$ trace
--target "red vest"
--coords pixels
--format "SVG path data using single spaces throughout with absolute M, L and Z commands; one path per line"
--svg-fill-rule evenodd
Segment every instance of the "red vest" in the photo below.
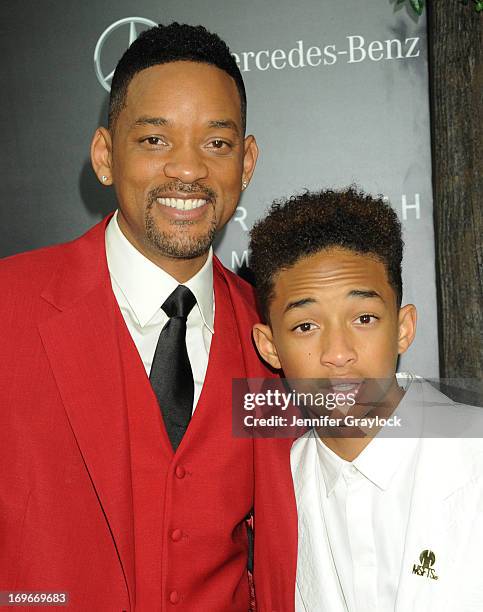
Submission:
M 253 504 L 253 452 L 251 439 L 233 439 L 231 432 L 231 378 L 245 376 L 239 338 L 230 297 L 225 282 L 215 270 L 215 328 L 204 386 L 190 425 L 176 453 L 172 451 L 163 424 L 162 416 L 142 363 L 121 317 L 119 321 L 120 343 L 127 397 L 133 490 L 136 593 L 136 610 L 160 610 L 225 612 L 229 610 L 247 611 L 249 594 L 246 569 L 247 553 L 247 535 L 243 520 Z

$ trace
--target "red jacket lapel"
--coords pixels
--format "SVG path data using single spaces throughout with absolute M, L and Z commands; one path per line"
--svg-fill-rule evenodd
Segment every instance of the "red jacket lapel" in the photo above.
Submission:
M 84 236 L 66 246 L 64 263 L 41 296 L 60 311 L 39 325 L 40 334 L 58 386 L 65 409 L 114 541 L 130 596 L 133 602 L 134 572 L 132 497 L 127 417 L 115 320 L 117 305 L 111 289 L 104 247 L 104 232 L 108 220 L 104 220 Z

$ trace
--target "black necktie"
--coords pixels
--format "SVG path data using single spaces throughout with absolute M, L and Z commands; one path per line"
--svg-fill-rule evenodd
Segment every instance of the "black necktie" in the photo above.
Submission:
M 193 406 L 194 388 L 193 377 L 186 346 L 186 322 L 188 315 L 196 303 L 196 298 L 188 288 L 180 284 L 166 300 L 162 306 L 165 313 L 170 317 L 160 333 L 150 373 L 150 381 L 157 398 L 163 417 L 167 433 L 174 450 L 178 447 L 190 421 Z

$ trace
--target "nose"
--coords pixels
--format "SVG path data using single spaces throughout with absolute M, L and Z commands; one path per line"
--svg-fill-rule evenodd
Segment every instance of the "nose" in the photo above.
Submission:
M 177 147 L 171 151 L 170 156 L 164 167 L 164 172 L 167 177 L 173 179 L 177 179 L 182 182 L 187 184 L 195 182 L 201 179 L 207 178 L 208 174 L 208 168 L 203 158 L 202 151 L 198 150 L 195 146 L 186 143 Z
M 321 364 L 329 368 L 336 368 L 340 370 L 349 366 L 357 361 L 357 355 L 352 337 L 350 331 L 344 329 L 332 327 L 325 329 L 322 338 L 322 344 L 320 356 L 320 360 Z

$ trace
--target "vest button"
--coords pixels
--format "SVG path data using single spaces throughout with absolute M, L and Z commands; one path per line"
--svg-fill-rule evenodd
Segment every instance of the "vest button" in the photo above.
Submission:
M 172 541 L 177 542 L 181 540 L 182 536 L 182 532 L 180 529 L 176 529 L 172 531 L 171 536 Z
M 180 465 L 179 464 L 176 468 L 175 473 L 176 477 L 180 479 L 182 479 L 185 477 L 186 471 L 184 467 Z
M 170 603 L 175 604 L 177 604 L 178 603 L 180 599 L 179 595 L 177 591 L 172 591 L 169 596 L 169 599 Z

